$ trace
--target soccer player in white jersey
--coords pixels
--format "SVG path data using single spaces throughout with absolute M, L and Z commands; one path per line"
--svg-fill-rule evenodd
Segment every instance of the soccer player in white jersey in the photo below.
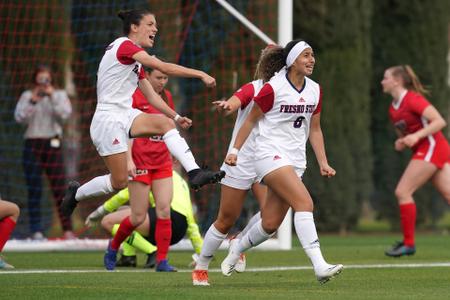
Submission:
M 321 90 L 319 85 L 308 77 L 313 71 L 315 63 L 314 53 L 310 45 L 300 39 L 289 42 L 285 48 L 286 67 L 266 83 L 254 100 L 255 104 L 238 133 L 233 147 L 226 156 L 225 163 L 231 166 L 239 165 L 240 151 L 255 124 L 259 126 L 255 144 L 255 169 L 257 174 L 268 187 L 267 200 L 261 216 L 262 220 L 254 224 L 238 243 L 231 245 L 228 255 L 221 264 L 222 273 L 227 276 L 231 275 L 242 252 L 261 243 L 271 237 L 282 222 L 289 207 L 293 207 L 295 229 L 301 244 L 313 266 L 316 277 L 322 284 L 342 271 L 342 264 L 334 265 L 328 264 L 322 255 L 313 217 L 313 203 L 310 195 L 301 179 L 306 167 L 306 144 L 308 137 L 320 167 L 321 176 L 333 177 L 336 172 L 328 163 L 325 151 L 323 135 L 320 124 L 321 100 Z
M 118 38 L 107 47 L 98 69 L 97 93 L 98 101 L 96 111 L 93 117 L 90 130 L 92 140 L 98 152 L 105 162 L 110 174 L 97 177 L 81 186 L 76 182 L 70 183 L 62 204 L 63 214 L 70 215 L 76 207 L 78 201 L 96 196 L 112 194 L 126 187 L 128 183 L 127 162 L 128 138 L 143 137 L 149 137 L 155 135 L 161 135 L 169 150 L 180 162 L 188 173 L 190 186 L 196 190 L 205 184 L 218 182 L 224 175 L 224 171 L 214 172 L 199 168 L 186 142 L 179 134 L 175 127 L 174 121 L 184 128 L 191 127 L 191 120 L 180 116 L 165 103 L 155 91 L 144 75 L 143 65 L 160 71 L 171 76 L 175 76 L 199 78 L 209 87 L 215 87 L 215 79 L 204 72 L 161 61 L 157 58 L 148 54 L 142 47 L 152 47 L 157 31 L 155 15 L 144 9 L 120 11 L 118 15 L 123 20 L 123 30 L 125 37 Z M 132 96 L 138 85 L 152 106 L 161 111 L 165 116 L 153 114 L 147 114 L 132 108 Z M 105 255 L 105 265 L 108 269 L 112 269 L 115 262 L 115 253 L 120 245 L 114 244 L 108 247 L 108 252 L 113 253 L 108 259 Z M 129 222 L 119 229 L 118 233 L 128 236 L 135 228 L 134 224 Z M 135 196 L 131 192 L 131 200 Z
M 192 273 L 193 285 L 209 285 L 208 278 L 208 266 L 213 256 L 240 215 L 244 201 L 250 188 L 258 201 L 261 208 L 264 206 L 264 202 L 266 195 L 266 187 L 258 183 L 257 175 L 254 167 L 253 160 L 255 149 L 255 136 L 256 130 L 254 130 L 243 146 L 239 158 L 239 166 L 233 167 L 223 164 L 221 168 L 227 173 L 221 182 L 221 195 L 219 211 L 216 221 L 211 225 L 206 234 L 204 240 L 201 253 L 196 262 L 196 266 Z M 258 93 L 265 83 L 278 71 L 284 67 L 284 61 L 283 48 L 279 46 L 270 45 L 262 51 L 257 66 L 255 74 L 255 80 L 242 86 L 235 94 L 226 101 L 217 101 L 213 102 L 219 110 L 223 110 L 228 114 L 237 110 L 238 112 L 229 147 L 229 151 L 233 146 L 237 133 L 253 106 L 253 99 Z M 259 212 L 252 217 L 246 227 L 230 244 L 237 242 L 241 236 L 245 234 L 250 227 L 261 219 Z M 241 262 L 241 267 L 245 267 L 244 262 Z

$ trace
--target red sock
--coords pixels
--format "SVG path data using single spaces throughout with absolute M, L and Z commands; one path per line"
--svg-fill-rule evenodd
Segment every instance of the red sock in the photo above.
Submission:
M 168 253 L 172 235 L 171 219 L 159 219 L 159 217 L 156 221 L 155 235 L 155 239 L 157 248 L 156 258 L 157 262 L 162 260 L 167 259 L 167 255 Z
M 416 206 L 414 202 L 412 203 L 401 204 L 399 207 L 400 209 L 400 216 L 403 233 L 404 238 L 403 241 L 404 245 L 409 246 L 414 246 L 415 244 L 414 237 L 415 233 L 416 213 Z
M 136 226 L 132 225 L 131 220 L 130 222 L 130 217 L 125 217 L 122 221 L 116 233 L 116 234 L 111 242 L 111 248 L 114 250 L 118 250 L 122 242 L 133 232 L 136 227 Z
M 1 220 L 0 221 L 0 252 L 1 252 L 3 248 L 10 236 L 10 235 L 15 227 L 16 223 L 11 217 L 6 217 Z

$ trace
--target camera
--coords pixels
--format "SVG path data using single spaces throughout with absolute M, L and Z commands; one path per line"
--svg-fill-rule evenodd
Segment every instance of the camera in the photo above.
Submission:
M 38 91 L 37 95 L 40 97 L 44 97 L 49 95 L 45 92 L 46 91 L 41 90 L 39 91 Z

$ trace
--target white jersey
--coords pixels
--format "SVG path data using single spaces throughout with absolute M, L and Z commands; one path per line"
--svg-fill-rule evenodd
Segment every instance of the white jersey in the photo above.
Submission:
M 138 80 L 144 78 L 143 69 L 140 63 L 131 58 L 135 53 L 145 50 L 135 44 L 127 37 L 121 37 L 112 42 L 106 49 L 105 53 L 100 63 L 97 75 L 97 110 L 120 110 L 132 108 L 132 96 L 138 85 Z
M 268 82 L 264 86 L 254 100 L 261 108 L 265 115 L 258 123 L 258 133 L 256 137 L 256 148 L 255 157 L 257 160 L 271 157 L 273 161 L 281 159 L 291 162 L 294 167 L 301 169 L 306 169 L 306 145 L 309 135 L 311 116 L 321 111 L 321 92 L 319 84 L 306 77 L 304 85 L 301 90 L 297 90 L 292 84 L 287 77 L 287 72 L 284 68 Z
M 232 167 L 225 164 L 220 168 L 226 172 L 226 177 L 221 182 L 222 184 L 244 190 L 250 189 L 251 185 L 257 181 L 257 175 L 254 166 L 255 138 L 257 131 L 257 126 L 252 131 L 247 139 L 240 149 L 238 157 L 238 165 Z M 241 106 L 238 111 L 228 150 L 228 153 L 233 147 L 237 134 L 252 108 L 254 104 L 253 99 L 260 91 L 264 84 L 262 80 L 256 80 L 246 84 L 233 94 L 241 101 Z

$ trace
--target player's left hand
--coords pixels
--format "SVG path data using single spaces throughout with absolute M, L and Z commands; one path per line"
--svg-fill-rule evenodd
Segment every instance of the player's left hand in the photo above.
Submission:
M 410 148 L 414 146 L 420 139 L 416 134 L 409 134 L 402 138 L 402 142 L 408 147 Z
M 212 102 L 215 106 L 216 110 L 219 112 L 227 111 L 227 112 L 231 111 L 232 107 L 231 107 L 230 103 L 225 100 L 217 100 Z
M 205 73 L 204 74 L 201 79 L 207 87 L 214 87 L 216 86 L 216 82 L 215 78 Z
M 238 165 L 237 164 L 237 156 L 236 154 L 228 153 L 224 161 L 227 165 L 234 166 Z
M 320 166 L 320 172 L 322 176 L 330 178 L 336 175 L 336 171 L 330 166 L 327 164 Z
M 176 123 L 184 129 L 187 129 L 191 127 L 192 125 L 192 120 L 186 117 L 181 117 L 177 119 Z

